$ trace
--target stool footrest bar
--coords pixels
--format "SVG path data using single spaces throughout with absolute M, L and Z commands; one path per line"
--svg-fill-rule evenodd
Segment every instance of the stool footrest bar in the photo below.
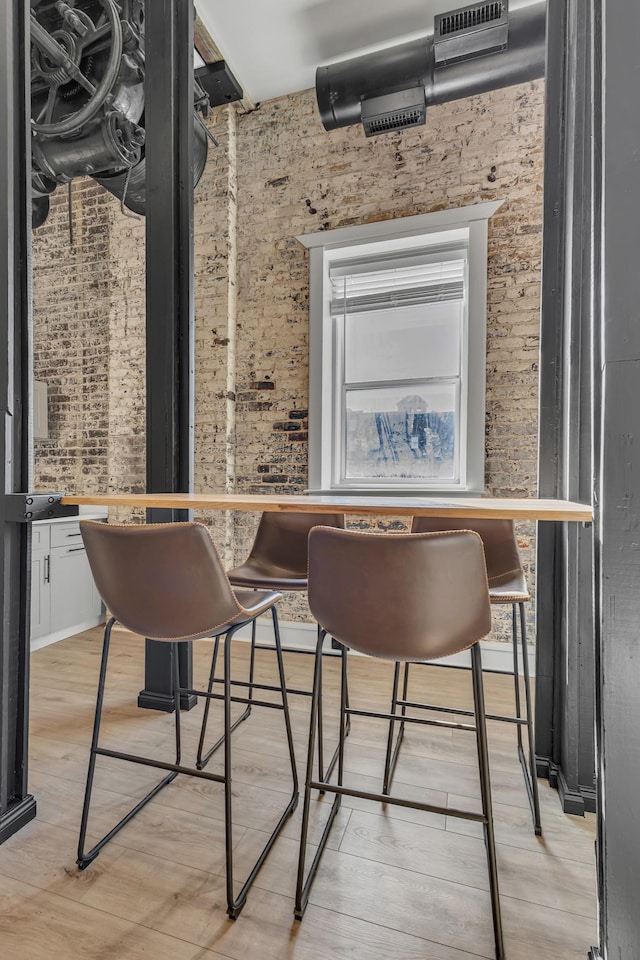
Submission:
M 104 748 L 97 748 L 95 751 L 96 755 L 104 756 L 155 768 L 165 770 L 172 771 L 175 775 L 184 774 L 220 783 L 224 783 L 225 779 L 223 775 L 209 773 L 192 768 L 177 764 L 173 764 L 111 750 Z
M 475 725 L 442 721 L 431 719 L 415 717 L 411 717 L 404 715 L 363 710 L 352 708 L 347 708 L 345 712 L 349 716 L 361 716 L 376 719 L 389 720 L 401 722 L 408 722 L 422 725 L 435 726 L 441 728 L 462 730 L 474 732 L 476 728 Z
M 360 791 L 354 788 L 331 784 L 324 781 L 310 781 L 308 785 L 312 788 L 345 796 L 385 803 L 439 814 L 482 823 L 486 823 L 487 819 L 484 814 L 471 811 L 464 811 L 457 808 L 448 808 L 392 796 L 388 794 Z

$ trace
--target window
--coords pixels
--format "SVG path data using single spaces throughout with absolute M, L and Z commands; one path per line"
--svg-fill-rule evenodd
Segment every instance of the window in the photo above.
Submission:
M 310 251 L 310 487 L 315 491 L 368 492 L 482 492 L 484 479 L 484 431 L 486 327 L 487 221 L 500 203 L 484 204 L 298 238 Z

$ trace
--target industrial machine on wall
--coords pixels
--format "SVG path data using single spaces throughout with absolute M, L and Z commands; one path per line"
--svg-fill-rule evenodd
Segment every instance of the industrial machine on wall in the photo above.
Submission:
M 89 175 L 120 199 L 123 207 L 137 214 L 145 213 L 145 134 L 144 125 L 145 25 L 144 0 L 31 0 L 32 214 L 34 228 L 43 224 L 49 212 L 49 198 L 58 185 Z M 207 159 L 207 131 L 197 112 L 206 115 L 211 102 L 207 92 L 194 76 L 194 188 L 201 176 Z M 241 98 L 242 90 L 226 91 L 223 102 Z

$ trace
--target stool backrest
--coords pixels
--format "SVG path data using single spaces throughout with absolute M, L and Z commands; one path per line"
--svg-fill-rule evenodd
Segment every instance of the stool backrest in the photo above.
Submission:
M 136 633 L 152 639 L 177 640 L 207 636 L 242 612 L 206 527 L 196 523 L 180 523 L 137 525 L 115 525 L 92 521 L 80 521 L 80 528 L 96 586 L 111 615 L 124 626 Z
M 491 631 L 491 612 L 482 540 L 476 533 L 467 531 L 425 534 L 373 534 L 316 527 L 309 535 L 309 606 L 315 618 L 328 634 L 353 649 L 369 655 L 395 660 L 425 660 L 443 657 L 467 648 Z
M 472 530 L 480 536 L 483 542 L 489 583 L 496 578 L 522 569 L 518 550 L 513 520 L 507 519 L 453 519 L 438 517 L 413 517 L 412 532 L 417 533 L 458 530 Z
M 345 528 L 344 514 L 323 514 L 283 512 L 266 512 L 262 514 L 249 558 L 256 560 L 263 565 L 287 571 L 291 575 L 306 580 L 308 563 L 308 538 L 311 528 L 320 525 L 335 528 Z

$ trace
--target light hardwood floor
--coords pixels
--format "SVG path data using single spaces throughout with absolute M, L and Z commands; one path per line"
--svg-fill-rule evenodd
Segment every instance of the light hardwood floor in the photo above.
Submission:
M 0 848 L 0 956 L 5 960 L 196 960 L 467 960 L 494 955 L 484 846 L 478 824 L 345 797 L 301 924 L 292 919 L 300 808 L 289 822 L 250 892 L 247 906 L 234 924 L 225 915 L 223 802 L 221 786 L 182 777 L 163 791 L 106 848 L 83 874 L 74 865 L 101 646 L 101 630 L 93 630 L 34 653 L 32 660 L 30 788 L 38 800 L 38 818 Z M 536 960 L 541 957 L 582 960 L 596 940 L 594 820 L 564 816 L 555 792 L 541 782 L 544 838 L 534 838 L 511 727 L 489 724 L 493 789 L 505 938 L 508 960 Z M 281 713 L 257 709 L 234 735 L 234 838 L 237 876 L 242 879 L 284 806 L 289 785 Z M 400 795 L 477 809 L 479 794 L 473 733 L 419 727 L 408 729 L 393 786 Z M 137 708 L 136 697 L 143 684 L 143 643 L 122 631 L 114 631 L 103 744 L 171 757 L 173 718 Z M 153 784 L 155 772 L 103 758 L 97 772 L 90 835 L 98 838 Z M 385 725 L 355 717 L 346 755 L 347 782 L 379 790 L 384 753 Z M 414 668 L 412 696 L 464 708 L 470 703 L 470 676 L 458 670 Z M 351 657 L 351 702 L 388 710 L 392 667 L 385 663 Z M 511 679 L 486 676 L 488 710 L 510 710 Z M 302 776 L 309 700 L 292 696 L 293 724 Z M 287 678 L 292 686 L 309 686 L 312 656 L 286 655 Z M 326 730 L 335 731 L 337 661 L 327 665 Z M 194 754 L 202 705 L 184 716 L 184 763 Z M 212 644 L 195 644 L 195 678 L 205 683 Z M 317 842 L 329 800 L 314 800 L 310 843 Z M 257 680 L 274 680 L 274 654 L 261 652 Z M 247 645 L 237 642 L 233 657 L 239 675 L 246 669 Z M 218 715 L 212 711 L 212 734 L 221 729 Z

